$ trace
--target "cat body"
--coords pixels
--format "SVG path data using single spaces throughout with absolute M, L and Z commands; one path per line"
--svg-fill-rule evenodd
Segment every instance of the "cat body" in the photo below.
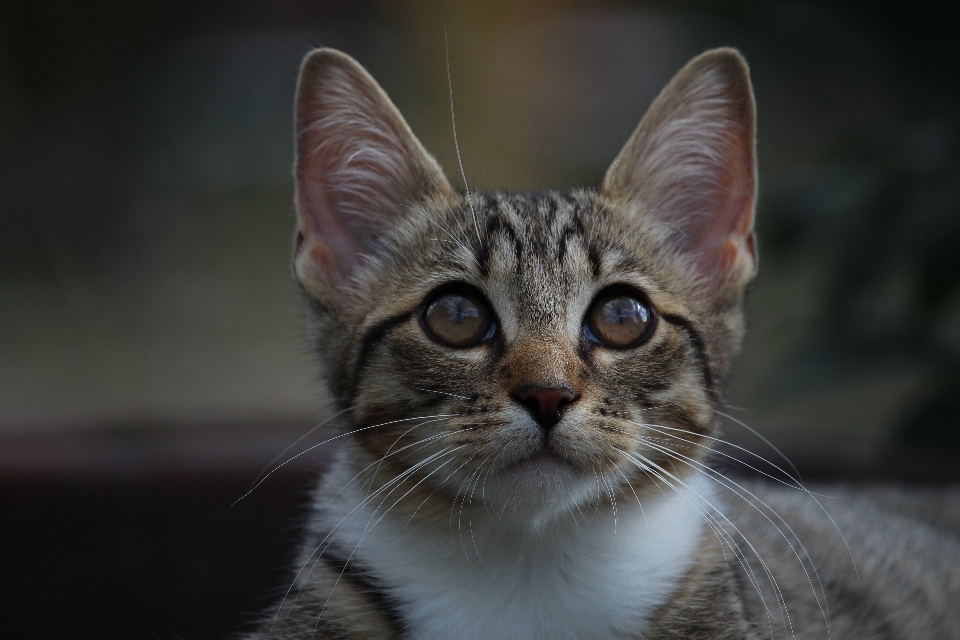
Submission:
M 891 514 L 893 537 L 877 537 L 873 511 L 894 510 L 889 503 L 852 502 L 834 524 L 816 496 L 796 485 L 779 489 L 737 482 L 711 469 L 707 459 L 716 442 L 723 383 L 743 335 L 742 297 L 758 266 L 752 223 L 756 190 L 754 102 L 746 65 L 736 51 L 718 48 L 694 59 L 664 88 L 598 188 L 530 195 L 457 193 L 373 79 L 351 58 L 332 50 L 316 50 L 304 61 L 297 97 L 297 234 L 293 269 L 309 306 L 308 326 L 330 392 L 338 405 L 339 455 L 317 489 L 293 585 L 253 638 L 584 638 L 949 637 L 960 625 L 948 599 L 960 582 L 960 543 L 949 527 L 931 528 Z M 920 597 L 927 607 L 894 607 L 886 601 Z M 913 564 L 884 562 L 883 549 L 905 554 Z
M 318 495 L 321 503 L 296 566 L 303 567 L 279 612 L 271 611 L 258 638 L 667 638 L 707 639 L 816 638 L 960 638 L 960 615 L 955 604 L 960 587 L 960 498 L 956 491 L 880 489 L 843 501 L 832 522 L 804 492 L 756 484 L 741 485 L 783 518 L 778 527 L 745 501 L 719 499 L 715 518 L 730 518 L 724 529 L 737 542 L 732 552 L 704 522 L 700 513 L 679 501 L 638 512 L 637 503 L 622 505 L 616 524 L 610 511 L 597 512 L 588 523 L 536 532 L 471 529 L 464 520 L 444 530 L 422 530 L 404 520 L 364 510 L 342 519 L 366 494 L 328 500 L 345 481 L 346 461 L 341 456 Z M 351 526 L 341 537 L 325 533 L 342 520 Z M 702 481 L 694 489 L 712 497 L 718 492 Z M 792 530 L 792 541 L 781 533 L 787 522 Z M 368 539 L 357 545 L 369 527 Z

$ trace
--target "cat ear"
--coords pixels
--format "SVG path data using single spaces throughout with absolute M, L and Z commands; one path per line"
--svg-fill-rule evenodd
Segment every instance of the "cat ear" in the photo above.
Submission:
M 723 48 L 705 52 L 688 63 L 659 94 L 604 178 L 601 193 L 638 215 L 651 216 L 665 224 L 678 250 L 689 257 L 707 297 L 715 304 L 738 295 L 756 272 L 757 258 L 753 224 L 757 182 L 755 160 L 755 104 L 747 66 L 740 54 L 733 49 Z
M 318 49 L 307 55 L 301 68 L 296 98 L 296 202 L 298 222 L 294 269 L 302 285 L 313 295 L 337 295 L 331 288 L 343 287 L 365 254 L 375 253 L 378 236 L 414 203 L 425 194 L 440 192 L 450 198 L 453 192 L 441 169 L 416 138 L 390 99 L 371 76 L 354 59 L 336 50 Z

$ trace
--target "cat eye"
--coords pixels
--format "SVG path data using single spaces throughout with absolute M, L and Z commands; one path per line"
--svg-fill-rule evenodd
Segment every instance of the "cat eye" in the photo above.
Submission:
M 495 324 L 491 313 L 479 295 L 466 292 L 452 292 L 439 295 L 428 305 L 422 315 L 423 324 L 428 334 L 437 341 L 446 345 L 459 348 L 472 347 L 491 338 L 495 331 Z
M 593 303 L 586 315 L 584 326 L 584 332 L 587 338 L 594 342 L 608 347 L 620 349 L 638 346 L 651 334 L 655 321 L 652 308 L 642 300 L 640 295 L 630 292 L 619 291 L 600 295 Z

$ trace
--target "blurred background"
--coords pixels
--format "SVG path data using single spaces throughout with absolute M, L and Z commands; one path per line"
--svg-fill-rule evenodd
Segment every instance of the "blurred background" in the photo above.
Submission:
M 748 340 L 730 387 L 726 436 L 769 458 L 777 455 L 741 421 L 783 450 L 809 479 L 950 482 L 960 480 L 960 159 L 960 5 L 954 2 L 679 0 L 668 2 L 505 0 L 484 2 L 235 0 L 231 1 L 0 0 L 0 636 L 28 638 L 214 638 L 237 632 L 289 582 L 286 569 L 309 482 L 329 456 L 322 447 L 294 460 L 235 505 L 263 468 L 320 420 L 325 412 L 288 267 L 293 227 L 291 109 L 299 60 L 312 46 L 335 46 L 355 56 L 381 82 L 424 143 L 459 184 L 449 109 L 444 40 L 447 33 L 457 124 L 465 171 L 472 187 L 514 190 L 595 185 L 658 91 L 689 58 L 710 46 L 736 45 L 751 63 L 759 111 L 761 272 L 748 301 Z M 322 428 L 295 445 L 280 461 L 322 440 Z

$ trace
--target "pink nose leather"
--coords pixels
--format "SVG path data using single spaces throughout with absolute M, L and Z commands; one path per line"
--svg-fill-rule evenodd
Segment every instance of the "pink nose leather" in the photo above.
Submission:
M 578 397 L 572 390 L 565 388 L 551 388 L 527 387 L 518 392 L 513 397 L 526 406 L 536 421 L 545 429 L 549 429 L 559 422 L 562 410 L 568 405 L 575 401 Z

